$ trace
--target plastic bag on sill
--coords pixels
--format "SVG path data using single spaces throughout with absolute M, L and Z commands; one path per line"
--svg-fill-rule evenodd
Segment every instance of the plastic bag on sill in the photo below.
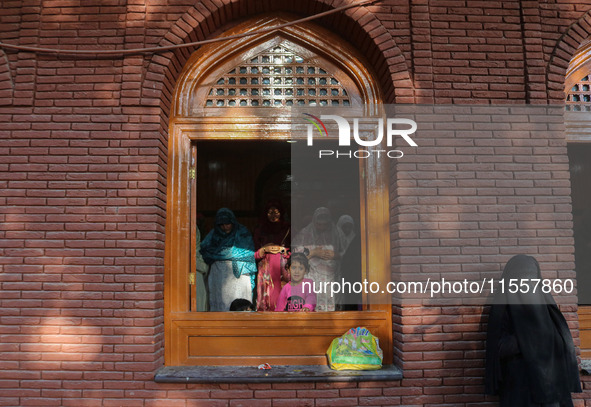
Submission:
M 382 368 L 383 352 L 379 345 L 379 339 L 373 335 L 364 327 L 352 328 L 340 337 L 334 339 L 328 349 L 327 352 L 329 367 L 334 370 L 377 370 Z

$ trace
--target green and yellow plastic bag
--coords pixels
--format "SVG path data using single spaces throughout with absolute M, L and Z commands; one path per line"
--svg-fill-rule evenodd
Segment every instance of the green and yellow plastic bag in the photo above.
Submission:
M 327 351 L 329 367 L 334 370 L 376 370 L 382 368 L 383 353 L 379 345 L 379 339 L 371 334 L 366 328 L 362 327 L 353 328 L 340 337 L 333 340 Z

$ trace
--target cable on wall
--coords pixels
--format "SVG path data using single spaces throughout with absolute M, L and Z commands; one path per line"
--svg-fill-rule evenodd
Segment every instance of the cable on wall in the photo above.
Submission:
M 286 27 L 302 23 L 327 16 L 348 9 L 383 1 L 384 0 L 365 0 L 355 3 L 346 5 L 310 16 L 275 26 L 255 31 L 222 37 L 187 43 L 157 47 L 113 50 L 90 50 L 68 49 L 61 49 L 38 47 L 17 45 L 0 42 L 0 48 L 37 53 L 61 55 L 123 55 L 153 53 L 159 53 L 173 50 L 183 48 L 199 46 L 211 43 L 241 38 L 249 36 L 262 34 Z

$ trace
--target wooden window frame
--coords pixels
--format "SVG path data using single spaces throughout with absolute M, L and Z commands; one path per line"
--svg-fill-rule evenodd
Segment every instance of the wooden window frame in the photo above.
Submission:
M 291 136 L 290 110 L 283 108 L 205 108 L 197 103 L 204 100 L 212 79 L 225 74 L 229 65 L 244 53 L 263 45 L 286 38 L 305 49 L 315 50 L 324 63 L 328 62 L 346 75 L 341 82 L 352 81 L 359 92 L 351 97 L 369 114 L 379 114 L 381 97 L 372 75 L 351 48 L 336 36 L 312 24 L 286 27 L 257 36 L 244 37 L 238 40 L 212 44 L 197 51 L 188 61 L 176 87 L 170 123 L 167 184 L 167 209 L 164 299 L 165 303 L 165 365 L 255 365 L 266 362 L 277 365 L 310 365 L 327 363 L 324 355 L 330 341 L 352 327 L 365 326 L 380 339 L 384 353 L 384 364 L 392 363 L 392 308 L 389 297 L 384 303 L 367 305 L 364 311 L 298 313 L 267 313 L 198 312 L 190 311 L 189 275 L 194 264 L 195 196 L 199 187 L 194 181 L 195 155 L 192 143 L 199 140 L 288 140 Z M 362 275 L 370 281 L 375 281 L 384 286 L 390 281 L 390 243 L 388 169 L 387 159 L 371 157 L 360 161 L 361 212 L 360 221 L 362 252 Z M 251 20 L 232 29 L 227 35 L 273 27 L 293 19 L 287 15 L 272 15 Z

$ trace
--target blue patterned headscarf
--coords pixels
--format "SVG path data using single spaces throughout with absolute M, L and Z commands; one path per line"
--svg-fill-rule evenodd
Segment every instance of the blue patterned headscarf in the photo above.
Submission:
M 257 269 L 254 254 L 254 243 L 251 234 L 246 227 L 239 223 L 231 210 L 226 208 L 220 208 L 216 214 L 214 228 L 210 231 L 202 242 L 200 251 L 206 263 L 210 265 L 216 261 L 232 261 L 233 273 L 237 279 L 242 275 L 256 275 Z M 228 233 L 224 233 L 220 226 L 224 224 L 232 224 L 232 230 Z

